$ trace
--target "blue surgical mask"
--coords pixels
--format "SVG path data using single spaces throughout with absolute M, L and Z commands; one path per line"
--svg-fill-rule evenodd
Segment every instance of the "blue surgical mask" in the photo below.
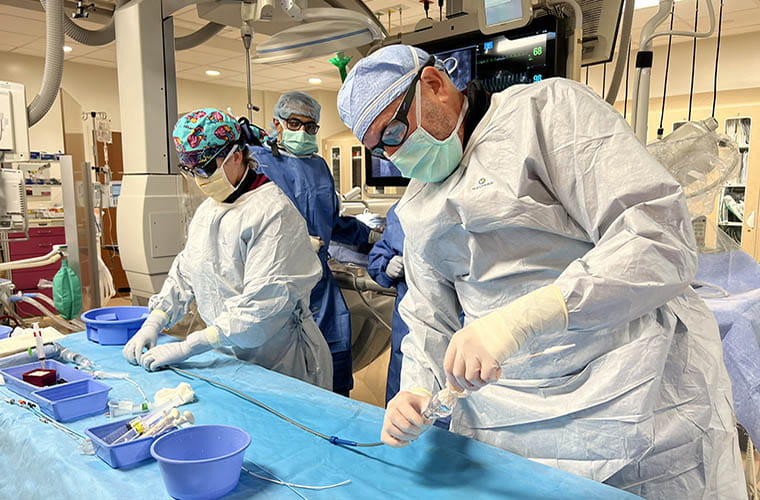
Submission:
M 283 136 L 281 143 L 285 148 L 293 154 L 299 156 L 306 156 L 317 152 L 318 150 L 316 135 L 312 135 L 303 130 L 293 131 L 285 129 L 282 134 Z
M 421 105 L 418 91 L 416 110 L 417 127 L 406 139 L 396 152 L 389 157 L 390 161 L 399 169 L 404 177 L 413 178 L 425 182 L 439 182 L 447 178 L 457 167 L 461 161 L 463 154 L 462 144 L 458 135 L 459 128 L 466 114 L 467 106 L 467 100 L 464 101 L 458 120 L 452 132 L 446 139 L 438 140 L 423 128 L 421 124 Z

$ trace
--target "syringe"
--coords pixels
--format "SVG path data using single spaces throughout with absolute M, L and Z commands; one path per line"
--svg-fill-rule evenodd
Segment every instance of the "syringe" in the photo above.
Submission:
M 33 325 L 33 335 L 35 339 L 36 343 L 36 350 L 39 361 L 40 361 L 41 369 L 44 370 L 46 369 L 45 361 L 46 357 L 42 335 L 42 333 L 39 327 L 39 323 L 35 322 Z
M 71 362 L 77 365 L 82 369 L 88 369 L 93 367 L 94 363 L 82 355 L 67 348 L 61 348 L 59 355 L 60 359 L 67 362 Z
M 457 392 L 452 386 L 446 386 L 433 396 L 422 414 L 425 419 L 435 419 L 444 418 L 450 416 L 459 399 L 466 397 L 469 393 L 468 391 L 462 392 Z M 511 363 L 549 354 L 560 352 L 575 346 L 575 344 L 564 345 L 551 347 L 540 352 L 509 359 L 503 364 Z
M 146 430 L 150 428 L 167 415 L 172 409 L 171 403 L 166 403 L 159 406 L 149 413 L 135 418 L 129 421 L 124 427 L 113 432 L 105 437 L 104 441 L 113 445 L 125 442 L 143 434 Z

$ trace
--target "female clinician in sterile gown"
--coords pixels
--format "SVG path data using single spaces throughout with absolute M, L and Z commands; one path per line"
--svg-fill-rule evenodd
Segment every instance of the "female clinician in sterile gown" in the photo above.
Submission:
M 329 389 L 332 385 L 332 368 L 328 347 L 312 317 L 309 307 L 309 295 L 321 276 L 321 267 L 308 237 L 304 220 L 281 190 L 264 175 L 256 171 L 256 165 L 245 150 L 239 151 L 240 126 L 232 116 L 214 109 L 201 109 L 184 116 L 175 127 L 174 138 L 183 169 L 195 178 L 197 185 L 209 198 L 199 206 L 190 224 L 187 243 L 173 263 L 161 291 L 150 299 L 151 314 L 141 329 L 123 349 L 126 359 L 151 371 L 216 347 L 227 347 L 239 358 Z M 178 322 L 194 299 L 197 303 L 198 311 L 208 327 L 189 335 L 186 340 L 155 346 L 159 331 Z

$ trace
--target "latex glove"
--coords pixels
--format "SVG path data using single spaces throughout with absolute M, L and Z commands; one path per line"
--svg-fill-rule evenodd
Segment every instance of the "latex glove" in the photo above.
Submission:
M 514 354 L 531 338 L 537 335 L 559 332 L 565 330 L 568 324 L 568 312 L 561 292 L 556 285 L 549 285 L 521 297 L 507 305 L 471 323 L 454 334 L 447 349 L 444 362 L 444 368 L 449 384 L 456 390 L 460 392 L 466 389 L 474 391 L 490 383 L 496 382 L 501 376 L 501 364 Z
M 369 234 L 368 241 L 369 244 L 373 244 L 381 240 L 382 238 L 383 231 L 378 229 L 371 229 Z
M 140 365 L 148 371 L 154 371 L 161 367 L 175 363 L 181 362 L 190 357 L 207 351 L 213 348 L 215 341 L 218 337 L 217 331 L 215 327 L 211 326 L 206 329 L 191 333 L 184 341 L 167 343 L 154 347 L 140 357 Z
M 153 310 L 145 321 L 142 326 L 124 347 L 122 353 L 125 359 L 131 364 L 136 365 L 145 348 L 150 349 L 156 345 L 158 336 L 160 332 L 166 325 L 169 319 L 166 313 L 160 310 Z
M 392 399 L 388 403 L 384 418 L 381 434 L 381 440 L 389 446 L 398 448 L 407 446 L 429 428 L 432 422 L 423 418 L 422 414 L 431 399 L 430 393 L 424 394 L 406 391 L 401 391 Z
M 318 237 L 313 236 L 309 236 L 312 248 L 315 252 L 315 253 L 318 252 L 321 247 L 324 246 L 324 242 Z
M 385 274 L 392 279 L 396 280 L 404 277 L 404 269 L 403 258 L 397 255 L 390 259 L 386 267 Z

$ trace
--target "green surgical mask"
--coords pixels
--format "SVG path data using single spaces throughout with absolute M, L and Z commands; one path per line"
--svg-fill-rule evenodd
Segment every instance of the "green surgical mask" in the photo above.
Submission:
M 421 108 L 420 101 L 418 97 L 416 109 L 417 128 L 410 134 L 396 152 L 390 155 L 389 159 L 401 172 L 404 177 L 416 179 L 425 182 L 439 182 L 447 178 L 458 166 L 462 159 L 463 153 L 462 144 L 458 135 L 459 128 L 464 119 L 467 109 L 467 100 L 464 101 L 457 123 L 451 133 L 446 139 L 438 140 L 421 126 Z
M 317 152 L 318 148 L 316 136 L 309 134 L 304 130 L 292 131 L 285 129 L 282 134 L 283 136 L 281 143 L 288 151 L 297 156 L 306 156 Z

